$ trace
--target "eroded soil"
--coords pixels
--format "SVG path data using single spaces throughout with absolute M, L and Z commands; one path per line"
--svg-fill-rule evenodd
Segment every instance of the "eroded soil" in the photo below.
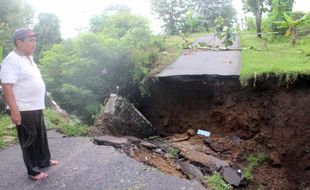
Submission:
M 193 144 L 193 148 L 227 161 L 232 165 L 244 168 L 246 164 L 246 160 L 250 154 L 263 153 L 269 158 L 253 171 L 253 180 L 245 187 L 239 187 L 235 189 L 257 189 L 261 187 L 268 189 L 310 189 L 310 80 L 306 77 L 302 77 L 290 87 L 281 86 L 277 80 L 270 78 L 266 80 L 256 80 L 255 88 L 251 87 L 242 88 L 237 78 L 199 77 L 184 77 L 163 78 L 153 83 L 150 92 L 151 96 L 146 100 L 144 106 L 140 108 L 145 116 L 149 119 L 162 137 L 166 137 L 163 141 L 168 142 L 178 134 L 185 134 L 188 129 L 198 130 L 203 129 L 211 132 L 211 137 L 205 137 L 198 135 L 192 136 L 175 144 L 170 142 L 170 146 L 178 147 L 182 143 Z M 168 174 L 185 177 L 171 158 L 156 157 L 157 154 L 146 149 L 136 149 L 131 152 L 131 156 L 156 167 Z

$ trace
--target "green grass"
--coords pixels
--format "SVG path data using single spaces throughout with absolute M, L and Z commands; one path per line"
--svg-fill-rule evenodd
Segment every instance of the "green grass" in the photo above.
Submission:
M 75 121 L 71 121 L 67 123 L 55 112 L 50 109 L 45 109 L 44 112 L 45 117 L 45 121 L 47 128 L 55 128 L 59 130 L 64 134 L 70 136 L 84 136 L 88 134 L 88 126 L 79 123 L 79 122 Z M 17 143 L 17 133 L 15 125 L 11 122 L 10 116 L 2 113 L 0 113 L 0 148 L 4 148 L 10 145 Z
M 12 144 L 15 144 L 17 141 L 17 133 L 15 127 L 15 125 L 11 123 L 11 120 L 9 116 L 5 114 L 0 114 L 0 148 L 3 148 Z
M 224 181 L 219 173 L 215 172 L 211 175 L 212 176 L 206 177 L 206 180 L 209 188 L 211 188 L 213 190 L 228 190 L 232 189 L 232 187 Z
M 310 74 L 310 34 L 302 38 L 297 40 L 297 43 L 295 47 L 291 46 L 289 38 L 284 38 L 277 40 L 272 40 L 270 35 L 268 36 L 264 36 L 264 40 L 256 38 L 255 34 L 250 34 L 240 33 L 242 48 L 242 66 L 240 76 L 240 81 L 245 85 L 249 79 L 258 77 L 264 74 L 273 74 L 288 81 L 293 80 L 299 75 L 303 74 L 308 75 Z
M 254 169 L 264 161 L 267 159 L 267 158 L 264 153 L 260 153 L 256 154 L 251 154 L 247 159 L 247 165 L 245 169 L 244 174 L 246 180 L 251 181 L 253 179 L 253 175 L 252 174 Z
M 180 155 L 180 150 L 176 148 L 172 147 L 168 147 L 167 150 L 166 157 L 171 158 L 178 157 L 179 153 Z
M 81 124 L 77 121 L 73 121 L 71 120 L 67 123 L 62 119 L 60 115 L 57 114 L 57 113 L 50 109 L 45 109 L 44 112 L 45 117 L 45 121 L 47 128 L 55 128 L 57 129 L 64 134 L 70 136 L 86 136 L 88 133 L 88 127 L 85 125 Z

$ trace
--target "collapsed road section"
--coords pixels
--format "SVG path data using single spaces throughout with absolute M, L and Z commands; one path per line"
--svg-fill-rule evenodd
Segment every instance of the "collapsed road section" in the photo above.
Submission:
M 216 172 L 220 173 L 224 180 L 235 189 L 306 189 L 310 187 L 310 92 L 310 82 L 309 77 L 299 77 L 295 83 L 288 88 L 273 77 L 255 80 L 255 88 L 251 85 L 245 88 L 240 85 L 238 78 L 213 76 L 181 76 L 156 79 L 150 87 L 150 95 L 144 101 L 144 105 L 140 110 L 149 121 L 157 134 L 148 138 L 129 140 L 129 145 L 123 146 L 119 149 L 138 160 L 158 168 L 165 173 L 190 179 L 197 179 L 208 188 L 205 178 Z M 199 129 L 210 132 L 210 137 L 196 134 Z

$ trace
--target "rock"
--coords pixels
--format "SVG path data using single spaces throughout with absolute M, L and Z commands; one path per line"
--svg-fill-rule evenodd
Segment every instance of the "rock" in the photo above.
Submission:
M 148 149 L 153 149 L 157 148 L 157 146 L 153 144 L 146 141 L 142 141 L 141 140 L 140 145 L 146 147 Z
M 159 148 L 157 148 L 153 150 L 154 152 L 161 155 L 165 153 Z
M 139 144 L 142 140 L 142 139 L 132 136 L 124 136 L 124 138 L 128 139 L 129 142 L 135 144 Z
M 128 144 L 128 140 L 125 138 L 120 137 L 116 137 L 105 135 L 106 136 L 95 137 L 94 139 L 94 143 L 99 145 L 112 146 L 117 148 L 121 148 L 127 145 Z
M 208 140 L 204 139 L 203 141 L 205 145 L 206 145 L 212 150 L 217 153 L 222 153 L 228 150 L 230 150 L 226 148 L 221 144 L 220 140 L 219 142 L 212 142 Z
M 280 156 L 278 152 L 272 152 L 269 156 L 269 160 L 271 165 L 274 167 L 281 167 L 282 163 L 281 164 Z
M 200 163 L 210 168 L 211 171 L 217 171 L 221 168 L 224 167 L 229 166 L 228 162 L 225 161 L 217 158 L 213 156 L 205 154 L 205 153 L 198 150 L 196 150 L 196 146 L 189 143 L 190 142 L 184 141 L 183 142 L 173 143 L 171 144 L 172 146 L 177 148 L 181 151 L 180 155 L 191 161 L 195 162 Z
M 221 172 L 225 181 L 231 185 L 236 186 L 236 187 L 239 186 L 241 181 L 242 181 L 242 177 L 241 173 L 237 173 L 239 172 L 230 167 L 223 167 L 221 170 Z
M 58 113 L 64 120 L 65 122 L 69 122 L 70 120 L 69 114 L 64 110 L 61 108 L 60 107 L 53 99 L 49 93 L 47 91 L 45 98 L 46 106 L 50 108 L 54 111 Z
M 165 138 L 168 140 L 166 141 L 171 143 L 174 142 L 179 142 L 188 140 L 190 138 L 188 134 L 186 133 L 184 134 L 177 134 L 171 137 Z
M 229 137 L 230 140 L 237 144 L 239 144 L 243 141 L 238 137 L 236 136 L 233 136 Z
M 102 133 L 107 135 L 122 136 L 134 136 L 139 138 L 143 138 L 155 135 L 156 132 L 149 121 L 135 108 L 133 104 L 129 103 L 128 100 L 122 97 L 115 94 L 111 94 L 110 97 L 105 106 L 106 108 L 104 112 L 100 114 L 98 118 L 95 122 L 94 127 L 98 128 Z
M 181 161 L 177 161 L 177 163 L 181 168 L 182 172 L 186 175 L 191 179 L 198 179 L 198 180 L 202 179 L 204 175 L 203 174 L 199 168 L 193 165 L 186 162 Z
M 193 129 L 189 129 L 189 131 L 188 129 L 186 133 L 191 137 L 191 136 L 195 136 L 196 134 L 196 133 Z

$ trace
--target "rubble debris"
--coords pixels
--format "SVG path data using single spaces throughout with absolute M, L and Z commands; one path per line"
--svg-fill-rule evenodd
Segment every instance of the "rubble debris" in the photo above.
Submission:
M 201 135 L 206 137 L 210 137 L 211 133 L 208 131 L 203 130 L 199 129 L 197 131 L 198 136 L 199 135 Z
M 188 129 L 186 133 L 191 137 L 196 135 L 196 132 L 192 129 Z
M 180 166 L 173 161 L 175 160 L 171 159 L 163 158 L 161 155 L 155 154 L 152 152 L 148 150 L 138 149 L 132 149 L 131 156 L 137 160 L 141 162 L 145 163 L 151 166 L 158 168 L 163 172 L 169 175 L 173 175 L 181 178 L 185 178 L 186 177 L 182 174 Z
M 228 150 L 229 149 L 227 149 L 222 146 L 221 146 L 217 143 L 212 143 L 207 140 L 204 139 L 203 141 L 204 143 L 205 144 L 212 150 L 215 152 L 220 153 L 222 153 Z
M 140 145 L 146 147 L 148 149 L 156 149 L 157 147 L 157 146 L 149 142 L 142 140 L 140 143 Z
M 236 170 L 230 167 L 223 167 L 221 170 L 222 175 L 225 181 L 231 185 L 236 186 L 234 187 L 238 187 L 239 186 L 241 181 L 242 181 L 243 177 L 241 173 L 241 171 Z
M 191 179 L 194 179 L 201 180 L 204 176 L 200 169 L 197 167 L 187 162 L 181 161 L 177 161 L 177 163 L 181 168 L 182 172 L 186 175 Z
M 121 148 L 127 145 L 128 144 L 128 140 L 126 138 L 110 136 L 106 135 L 102 136 L 96 137 L 94 139 L 94 143 L 99 145 L 112 146 L 116 147 L 117 148 Z
M 177 134 L 171 137 L 165 138 L 166 141 L 170 143 L 177 142 L 185 141 L 189 139 L 191 137 L 186 133 L 184 134 Z
M 102 134 L 118 136 L 133 136 L 141 138 L 152 136 L 156 134 L 156 132 L 149 121 L 140 113 L 138 109 L 125 98 L 115 94 L 111 94 L 110 97 L 105 106 L 106 108 L 104 112 L 100 114 L 98 118 L 95 122 L 94 127 L 99 129 Z
M 201 151 L 196 148 L 198 147 L 186 141 L 183 142 L 173 143 L 171 145 L 177 148 L 181 151 L 180 154 L 180 155 L 189 160 L 200 163 L 209 167 L 211 171 L 217 171 L 221 168 L 227 166 L 229 166 L 228 162 L 225 161 L 210 155 L 208 155 Z

